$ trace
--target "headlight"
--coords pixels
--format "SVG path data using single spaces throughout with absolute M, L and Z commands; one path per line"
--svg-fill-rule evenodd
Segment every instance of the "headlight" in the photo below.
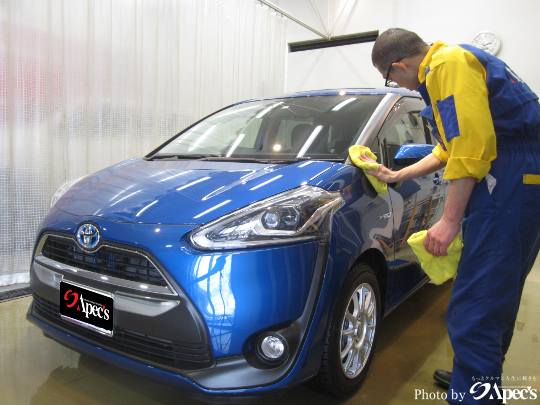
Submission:
M 193 231 L 189 237 L 190 242 L 198 249 L 207 250 L 233 249 L 269 245 L 274 245 L 313 240 L 327 240 L 330 234 L 331 214 L 341 206 L 343 199 L 340 192 L 328 192 L 320 188 L 309 186 L 303 186 L 252 204 L 209 223 Z
M 87 176 L 83 176 L 72 180 L 70 180 L 63 183 L 59 186 L 53 194 L 50 203 L 50 208 L 52 208 L 61 197 L 75 184 Z

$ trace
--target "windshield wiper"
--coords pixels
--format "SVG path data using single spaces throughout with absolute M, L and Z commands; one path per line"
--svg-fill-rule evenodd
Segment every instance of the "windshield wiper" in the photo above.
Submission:
M 280 157 L 270 158 L 240 157 L 229 157 L 218 154 L 158 154 L 144 159 L 147 160 L 188 160 L 211 161 L 239 162 L 246 163 L 283 164 L 289 164 L 304 161 L 312 160 L 334 162 L 342 162 L 346 159 L 337 157 L 335 158 L 314 158 L 306 156 L 302 157 L 296 157 L 284 158 Z
M 175 160 L 179 160 L 190 159 L 205 160 L 205 158 L 218 158 L 223 155 L 217 154 L 160 154 L 156 154 L 146 159 L 149 160 L 153 160 L 157 159 L 162 160 L 170 159 Z
M 302 157 L 280 158 L 279 157 L 273 158 L 261 158 L 229 157 L 205 157 L 198 160 L 213 161 L 243 162 L 252 163 L 268 163 L 277 164 L 279 163 L 288 164 L 304 161 L 314 160 L 319 161 L 338 162 L 342 162 L 346 159 L 337 157 L 335 158 L 323 159 L 308 157 Z

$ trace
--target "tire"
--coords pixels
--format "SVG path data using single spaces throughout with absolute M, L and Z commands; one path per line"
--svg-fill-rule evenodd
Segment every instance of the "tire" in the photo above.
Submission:
M 318 374 L 311 382 L 310 386 L 326 394 L 339 398 L 347 398 L 360 388 L 366 376 L 374 354 L 374 349 L 380 317 L 380 299 L 378 283 L 372 268 L 366 264 L 362 263 L 357 265 L 349 272 L 343 284 L 337 299 L 330 322 L 325 341 L 321 367 Z

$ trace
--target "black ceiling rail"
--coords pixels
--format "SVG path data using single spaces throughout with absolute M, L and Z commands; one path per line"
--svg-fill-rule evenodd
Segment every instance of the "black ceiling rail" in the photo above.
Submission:
M 331 37 L 329 40 L 325 39 L 320 39 L 295 42 L 289 43 L 289 51 L 294 52 L 318 49 L 348 45 L 369 42 L 373 42 L 379 37 L 379 30 L 360 33 Z

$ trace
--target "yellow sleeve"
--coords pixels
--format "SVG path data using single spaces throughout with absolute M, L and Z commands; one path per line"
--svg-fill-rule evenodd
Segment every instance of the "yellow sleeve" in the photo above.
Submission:
M 437 158 L 443 162 L 447 162 L 449 157 L 447 152 L 442 148 L 440 144 L 438 144 L 433 150 L 432 152 Z
M 459 46 L 446 47 L 434 55 L 427 78 L 426 84 L 432 100 L 434 116 L 440 133 L 444 141 L 447 151 L 447 162 L 444 178 L 448 180 L 470 177 L 476 177 L 478 182 L 490 171 L 490 162 L 496 158 L 496 138 L 488 100 L 488 92 L 485 81 L 486 73 L 484 68 L 474 55 Z M 440 158 L 435 149 L 436 156 Z

